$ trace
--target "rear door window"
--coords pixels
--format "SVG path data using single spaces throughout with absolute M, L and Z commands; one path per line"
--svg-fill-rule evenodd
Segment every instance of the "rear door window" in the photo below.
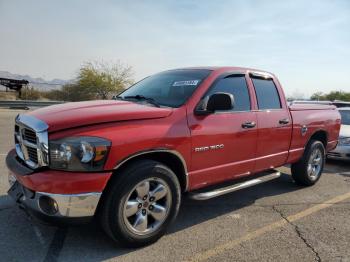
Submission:
M 279 109 L 281 108 L 281 104 L 279 94 L 275 85 L 272 79 L 271 79 L 252 78 L 253 83 L 254 85 L 258 103 L 258 108 L 262 110 L 273 109 Z

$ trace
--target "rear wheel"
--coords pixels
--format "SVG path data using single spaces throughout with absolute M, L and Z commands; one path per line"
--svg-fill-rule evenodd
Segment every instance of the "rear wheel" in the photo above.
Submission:
M 322 174 L 324 166 L 325 160 L 325 149 L 323 143 L 317 140 L 311 140 L 308 144 L 305 150 L 303 157 L 296 163 L 292 164 L 291 168 L 292 176 L 296 183 L 302 185 L 309 186 L 313 185 L 318 181 Z
M 167 227 L 173 222 L 178 212 L 180 204 L 181 194 L 179 181 L 173 171 L 166 166 L 158 162 L 150 160 L 143 160 L 137 162 L 123 170 L 120 174 L 115 175 L 121 177 L 113 181 L 109 188 L 102 207 L 102 225 L 106 232 L 115 240 L 124 246 L 131 247 L 136 247 L 146 245 L 154 242 L 160 238 L 166 231 Z

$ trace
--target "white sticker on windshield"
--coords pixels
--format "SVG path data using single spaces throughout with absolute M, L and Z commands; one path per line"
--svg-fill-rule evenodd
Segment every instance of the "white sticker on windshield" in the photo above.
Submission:
M 200 80 L 188 80 L 186 81 L 177 81 L 173 83 L 173 86 L 190 86 L 194 85 L 194 86 L 198 84 Z

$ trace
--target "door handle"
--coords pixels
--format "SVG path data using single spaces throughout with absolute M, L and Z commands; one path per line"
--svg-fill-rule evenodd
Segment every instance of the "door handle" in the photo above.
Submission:
M 246 122 L 242 123 L 242 128 L 246 129 L 249 128 L 253 128 L 257 125 L 256 124 L 253 120 L 252 122 Z
M 279 124 L 284 125 L 289 124 L 289 122 L 290 122 L 288 118 L 283 119 L 279 120 Z

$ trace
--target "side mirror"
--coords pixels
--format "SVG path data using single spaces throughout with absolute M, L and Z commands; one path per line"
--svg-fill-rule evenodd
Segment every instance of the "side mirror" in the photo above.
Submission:
M 198 105 L 195 110 L 195 114 L 200 115 L 205 115 L 213 113 L 216 111 L 221 111 L 232 110 L 234 107 L 234 96 L 231 94 L 222 92 L 218 92 L 213 94 L 209 97 L 204 98 Z

